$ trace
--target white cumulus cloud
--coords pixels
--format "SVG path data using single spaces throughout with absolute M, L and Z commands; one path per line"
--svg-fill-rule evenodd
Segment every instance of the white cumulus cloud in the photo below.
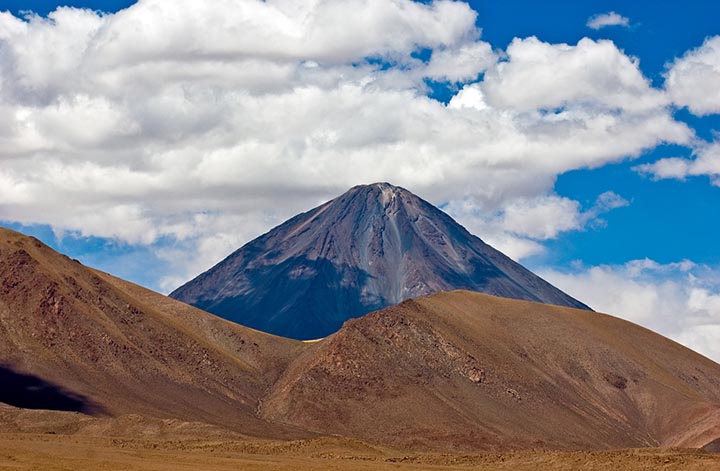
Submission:
M 687 52 L 671 64 L 665 76 L 665 86 L 672 100 L 679 106 L 688 107 L 690 111 L 697 115 L 704 115 L 720 113 L 720 36 L 708 37 L 700 47 Z
M 438 204 L 467 201 L 491 215 L 497 237 L 516 245 L 518 257 L 537 249 L 545 239 L 586 226 L 576 202 L 553 195 L 556 176 L 569 170 L 596 167 L 636 156 L 662 143 L 688 144 L 694 135 L 686 125 L 674 119 L 666 91 L 652 87 L 634 60 L 609 41 L 580 40 L 577 44 L 550 44 L 535 38 L 515 39 L 505 51 L 494 51 L 482 38 L 475 12 L 465 3 L 441 0 L 425 3 L 408 0 L 339 0 L 332 2 L 288 0 L 222 0 L 215 2 L 143 0 L 113 15 L 61 7 L 47 17 L 0 15 L 0 220 L 51 225 L 55 230 L 112 238 L 132 244 L 154 244 L 170 240 L 185 251 L 186 265 L 175 267 L 175 277 L 189 277 L 217 262 L 223 253 L 298 212 L 305 210 L 360 183 L 388 181 L 401 185 Z M 427 80 L 444 82 L 458 91 L 448 104 L 429 98 Z M 474 226 L 472 211 L 458 214 L 461 222 Z M 530 230 L 521 217 L 541 222 Z
M 515 260 L 519 260 L 543 251 L 542 241 L 554 239 L 564 232 L 603 225 L 604 221 L 600 216 L 615 209 L 629 205 L 628 201 L 612 191 L 608 191 L 599 195 L 591 207 L 582 212 L 579 202 L 555 195 L 545 195 L 532 198 L 520 198 L 506 202 L 501 209 L 494 211 L 475 200 L 468 198 L 449 203 L 444 208 L 449 214 L 461 222 L 473 233 L 480 234 L 483 240 Z
M 651 176 L 654 180 L 669 179 L 676 179 L 683 180 L 690 176 L 708 176 L 715 186 L 720 186 L 720 142 L 714 142 L 712 143 L 704 143 L 698 146 L 695 150 L 693 159 L 673 157 L 661 159 L 653 163 L 636 166 L 634 169 L 639 172 Z
M 625 27 L 629 26 L 629 19 L 613 11 L 607 13 L 595 15 L 589 18 L 586 24 L 589 28 L 596 30 L 610 26 L 623 26 Z
M 655 110 L 668 104 L 669 100 L 662 91 L 654 89 L 639 69 L 637 59 L 625 55 L 613 42 L 606 40 L 595 41 L 587 38 L 582 39 L 575 45 L 545 43 L 534 37 L 524 39 L 514 39 L 506 50 L 508 59 L 489 71 L 480 85 L 488 103 L 494 106 L 523 111 L 542 109 L 555 110 L 559 108 L 570 107 L 574 109 L 610 110 L 614 109 L 637 113 Z

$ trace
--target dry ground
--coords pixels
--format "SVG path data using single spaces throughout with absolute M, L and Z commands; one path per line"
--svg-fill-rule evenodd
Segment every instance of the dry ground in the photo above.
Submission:
M 703 471 L 720 470 L 720 456 L 690 449 L 640 449 L 599 452 L 524 451 L 472 454 L 454 454 L 408 453 L 372 446 L 359 441 L 343 439 L 320 439 L 288 442 L 221 440 L 173 440 L 102 438 L 74 435 L 20 434 L 0 434 L 0 470 L 82 471 L 139 470 L 163 471 L 168 470 L 205 470 L 209 471 L 242 470 L 430 470 L 456 469 L 529 471 L 534 470 L 566 470 L 570 471 L 609 470 L 692 470 Z

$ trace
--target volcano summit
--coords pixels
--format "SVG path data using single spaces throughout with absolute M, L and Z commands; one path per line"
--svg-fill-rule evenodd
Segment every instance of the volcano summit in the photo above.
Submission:
M 173 292 L 170 296 L 230 320 L 273 334 L 300 339 L 320 338 L 337 331 L 346 320 L 416 297 L 446 290 L 464 289 L 505 297 L 585 309 L 589 308 L 551 285 L 473 235 L 444 212 L 405 189 L 386 183 L 355 186 L 342 195 L 309 211 L 296 216 L 240 248 L 217 265 Z

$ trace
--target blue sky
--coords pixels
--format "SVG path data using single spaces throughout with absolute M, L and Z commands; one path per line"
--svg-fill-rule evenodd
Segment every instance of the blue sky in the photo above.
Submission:
M 720 351 L 707 346 L 720 327 L 720 254 L 716 243 L 720 225 L 720 154 L 713 146 L 720 131 L 720 108 L 712 100 L 718 85 L 697 70 L 713 65 L 712 39 L 720 34 L 720 3 L 707 1 L 503 1 L 470 1 L 467 6 L 444 10 L 434 3 L 404 11 L 408 18 L 371 2 L 356 2 L 354 8 L 365 8 L 362 27 L 376 37 L 344 37 L 326 36 L 344 16 L 335 12 L 313 12 L 316 26 L 297 47 L 262 34 L 234 37 L 232 24 L 219 25 L 226 18 L 244 20 L 232 2 L 219 2 L 214 12 L 195 3 L 187 19 L 170 7 L 162 14 L 185 26 L 179 32 L 154 16 L 150 1 L 76 1 L 68 5 L 106 12 L 57 16 L 57 1 L 2 1 L 0 7 L 20 19 L 28 9 L 50 19 L 23 17 L 29 31 L 20 32 L 14 19 L 6 18 L 5 57 L 3 80 L 14 85 L 0 99 L 34 120 L 17 142 L 36 140 L 38 146 L 0 155 L 10 166 L 7 202 L 0 205 L 2 224 L 35 235 L 74 258 L 164 292 L 215 263 L 231 250 L 289 216 L 367 180 L 390 180 L 442 206 L 478 235 L 593 306 L 640 322 L 719 358 Z M 579 129 L 593 128 L 596 118 L 614 120 L 628 132 L 611 127 L 593 143 L 579 142 L 576 162 L 567 128 L 555 128 L 553 114 Z M 473 155 L 472 130 L 452 112 L 472 113 L 468 119 L 520 134 L 495 146 L 480 138 L 478 155 Z M 524 70 L 552 71 L 557 59 L 557 74 L 570 76 L 568 95 L 546 103 L 546 96 L 565 93 L 551 83 L 522 82 Z M 373 126 L 373 116 L 385 116 L 400 105 L 410 107 L 407 120 Z M 591 29 L 589 19 L 615 11 L 624 24 Z M 422 116 L 429 116 L 431 130 L 448 128 L 447 136 L 427 142 Z M 526 215 L 526 221 L 557 219 L 542 231 L 517 221 Z M 59 182 L 31 166 L 53 161 L 46 169 L 68 177 Z M 24 43 L 53 55 L 30 60 Z M 676 69 L 679 85 L 671 89 L 665 77 Z M 239 143 L 221 133 L 247 134 L 251 137 Z M 190 171 L 200 172 L 190 180 L 167 162 Z M 677 310 L 691 311 L 693 322 L 679 320 Z M 287 130 L 280 147 L 271 128 Z M 352 118 L 351 134 L 336 122 Z M 354 162 L 334 169 L 329 160 Z M 91 188 L 85 201 L 76 189 Z M 481 89 L 480 103 L 469 93 Z M 315 109 L 335 117 L 330 123 Z M 516 121 L 506 129 L 508 112 Z M 662 170 L 674 162 L 674 174 Z M 601 206 L 603 194 L 613 204 Z M 128 31 L 140 31 L 137 42 Z M 62 182 L 77 181 L 74 190 Z
M 531 264 L 551 264 L 564 265 L 579 259 L 588 264 L 616 264 L 645 257 L 665 263 L 686 259 L 712 264 L 720 264 L 720 250 L 716 247 L 720 228 L 720 188 L 711 186 L 706 178 L 699 177 L 688 183 L 671 180 L 654 182 L 632 171 L 632 167 L 664 157 L 690 154 L 689 149 L 662 146 L 643 154 L 641 159 L 607 166 L 599 169 L 571 171 L 559 177 L 555 188 L 558 194 L 592 204 L 595 195 L 609 187 L 632 202 L 630 206 L 604 216 L 608 223 L 603 229 L 568 233 L 550 243 L 551 248 L 542 259 L 531 260 Z M 629 54 L 639 58 L 641 71 L 657 85 L 661 85 L 667 63 L 703 42 L 705 38 L 720 33 L 720 3 L 707 1 L 674 2 L 675 1 L 591 1 L 587 2 L 567 1 L 540 2 L 524 1 L 492 2 L 470 2 L 480 14 L 479 23 L 483 28 L 483 38 L 497 47 L 505 47 L 514 37 L 537 36 L 545 41 L 573 43 L 585 36 L 596 39 L 611 39 Z M 712 133 L 720 131 L 720 115 L 697 118 L 682 110 L 676 113 L 677 118 L 687 122 L 705 139 L 712 139 Z M 586 27 L 586 20 L 594 14 L 615 10 L 630 19 L 630 27 L 609 27 L 594 31 Z
M 637 164 L 675 155 L 689 155 L 689 149 L 662 146 L 643 154 L 639 160 L 611 165 L 598 169 L 572 171 L 560 176 L 556 185 L 557 193 L 591 204 L 594 195 L 608 187 L 632 201 L 631 206 L 604 216 L 608 223 L 602 230 L 569 233 L 553 242 L 546 261 L 555 264 L 566 264 L 573 260 L 582 260 L 588 264 L 614 264 L 645 257 L 665 263 L 687 258 L 695 261 L 713 264 L 720 264 L 720 250 L 716 249 L 720 229 L 720 188 L 712 186 L 702 177 L 686 182 L 667 180 L 653 182 L 631 170 Z M 639 58 L 641 71 L 657 85 L 661 85 L 667 63 L 703 42 L 704 38 L 720 34 L 720 3 L 696 0 L 681 3 L 666 0 L 624 2 L 620 1 L 486 2 L 471 2 L 480 14 L 479 22 L 483 28 L 483 37 L 497 47 L 503 47 L 515 37 L 535 35 L 546 41 L 573 43 L 584 36 L 596 39 L 609 38 L 628 53 Z M 711 139 L 714 132 L 720 131 L 720 115 L 698 118 L 681 109 L 675 116 L 689 124 L 705 139 Z M 595 13 L 617 11 L 630 19 L 631 27 L 609 27 L 594 31 L 585 26 L 586 20 Z M 523 11 L 522 18 L 517 18 L 517 11 Z

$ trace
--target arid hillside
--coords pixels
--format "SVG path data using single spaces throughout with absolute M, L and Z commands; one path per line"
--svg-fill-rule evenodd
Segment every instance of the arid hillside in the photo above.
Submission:
M 3 383 L 15 385 L 0 390 L 0 402 L 18 403 L 24 407 L 55 408 L 104 415 L 133 413 L 219 424 L 254 435 L 285 436 L 282 427 L 270 426 L 255 416 L 258 403 L 303 343 L 268 335 L 231 323 L 166 297 L 86 267 L 52 250 L 38 240 L 0 228 L 0 373 Z
M 438 448 L 527 448 L 538 447 L 590 449 L 671 446 L 699 447 L 720 436 L 720 365 L 653 332 L 614 317 L 588 311 L 506 299 L 459 290 L 411 300 L 346 323 L 338 333 L 314 345 L 290 366 L 261 407 L 263 418 L 308 429 L 403 446 Z
M 463 451 L 523 449 L 607 449 L 653 447 L 715 447 L 720 433 L 720 365 L 650 331 L 620 319 L 590 311 L 508 299 L 464 291 L 444 292 L 410 301 L 347 322 L 336 334 L 315 342 L 299 342 L 269 335 L 226 321 L 169 298 L 89 268 L 54 251 L 33 238 L 0 229 L 0 402 L 9 404 L 0 411 L 0 433 L 22 434 L 47 433 L 92 436 L 135 436 L 169 431 L 186 439 L 197 436 L 285 440 L 335 436 L 408 450 Z

